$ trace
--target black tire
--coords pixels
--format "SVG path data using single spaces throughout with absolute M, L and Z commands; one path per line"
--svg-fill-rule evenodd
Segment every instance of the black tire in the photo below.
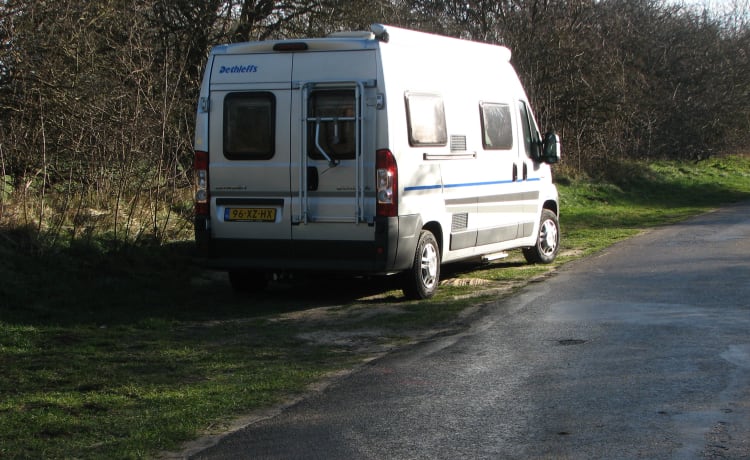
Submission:
M 528 263 L 540 263 L 547 264 L 554 261 L 559 250 L 560 234 L 559 222 L 556 214 L 552 211 L 548 209 L 543 209 L 541 216 L 538 236 L 536 245 L 532 247 L 523 248 L 523 253 L 525 258 Z
M 268 280 L 264 272 L 253 270 L 242 269 L 240 270 L 232 270 L 228 272 L 230 284 L 235 292 L 248 293 L 258 292 L 264 290 L 268 284 Z
M 440 270 L 440 248 L 433 234 L 429 231 L 423 230 L 420 235 L 411 269 L 403 274 L 403 290 L 404 294 L 407 298 L 417 300 L 431 298 L 437 290 L 439 284 Z

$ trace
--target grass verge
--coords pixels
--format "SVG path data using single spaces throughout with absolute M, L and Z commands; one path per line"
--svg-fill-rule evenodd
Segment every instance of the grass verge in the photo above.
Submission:
M 300 393 L 329 373 L 354 366 L 362 360 L 439 331 L 460 329 L 462 313 L 507 293 L 573 259 L 589 254 L 649 227 L 671 223 L 719 205 L 750 198 L 750 157 L 713 158 L 696 164 L 679 163 L 627 164 L 607 183 L 559 178 L 564 251 L 553 266 L 527 266 L 517 251 L 503 261 L 481 266 L 459 265 L 444 267 L 445 281 L 435 299 L 424 302 L 405 302 L 390 280 L 306 280 L 273 284 L 268 292 L 250 296 L 232 295 L 224 277 L 202 271 L 192 263 L 190 241 L 158 246 L 120 244 L 110 248 L 105 240 L 77 241 L 39 251 L 31 230 L 0 228 L 0 409 L 0 458 L 151 458 L 203 433 L 222 430 L 232 418 L 275 404 Z

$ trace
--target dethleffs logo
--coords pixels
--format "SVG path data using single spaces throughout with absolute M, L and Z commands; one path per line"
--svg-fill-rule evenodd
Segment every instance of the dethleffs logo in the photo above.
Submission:
M 219 74 L 228 73 L 253 73 L 258 72 L 258 66 L 250 64 L 252 65 L 243 65 L 225 66 L 221 66 L 219 70 Z

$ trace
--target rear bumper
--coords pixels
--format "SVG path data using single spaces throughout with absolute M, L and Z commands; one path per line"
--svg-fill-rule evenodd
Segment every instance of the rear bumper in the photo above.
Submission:
M 421 225 L 418 216 L 401 216 L 394 218 L 376 218 L 374 239 L 366 241 L 354 241 L 337 239 L 321 240 L 237 239 L 220 239 L 211 237 L 210 222 L 200 216 L 195 219 L 195 238 L 198 254 L 206 267 L 225 270 L 240 269 L 252 269 L 266 271 L 316 271 L 381 274 L 406 270 L 411 267 Z

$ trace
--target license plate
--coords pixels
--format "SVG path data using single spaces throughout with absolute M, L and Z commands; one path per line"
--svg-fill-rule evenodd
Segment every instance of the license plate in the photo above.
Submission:
M 276 208 L 225 208 L 224 219 L 226 221 L 262 222 L 275 222 L 276 218 Z

